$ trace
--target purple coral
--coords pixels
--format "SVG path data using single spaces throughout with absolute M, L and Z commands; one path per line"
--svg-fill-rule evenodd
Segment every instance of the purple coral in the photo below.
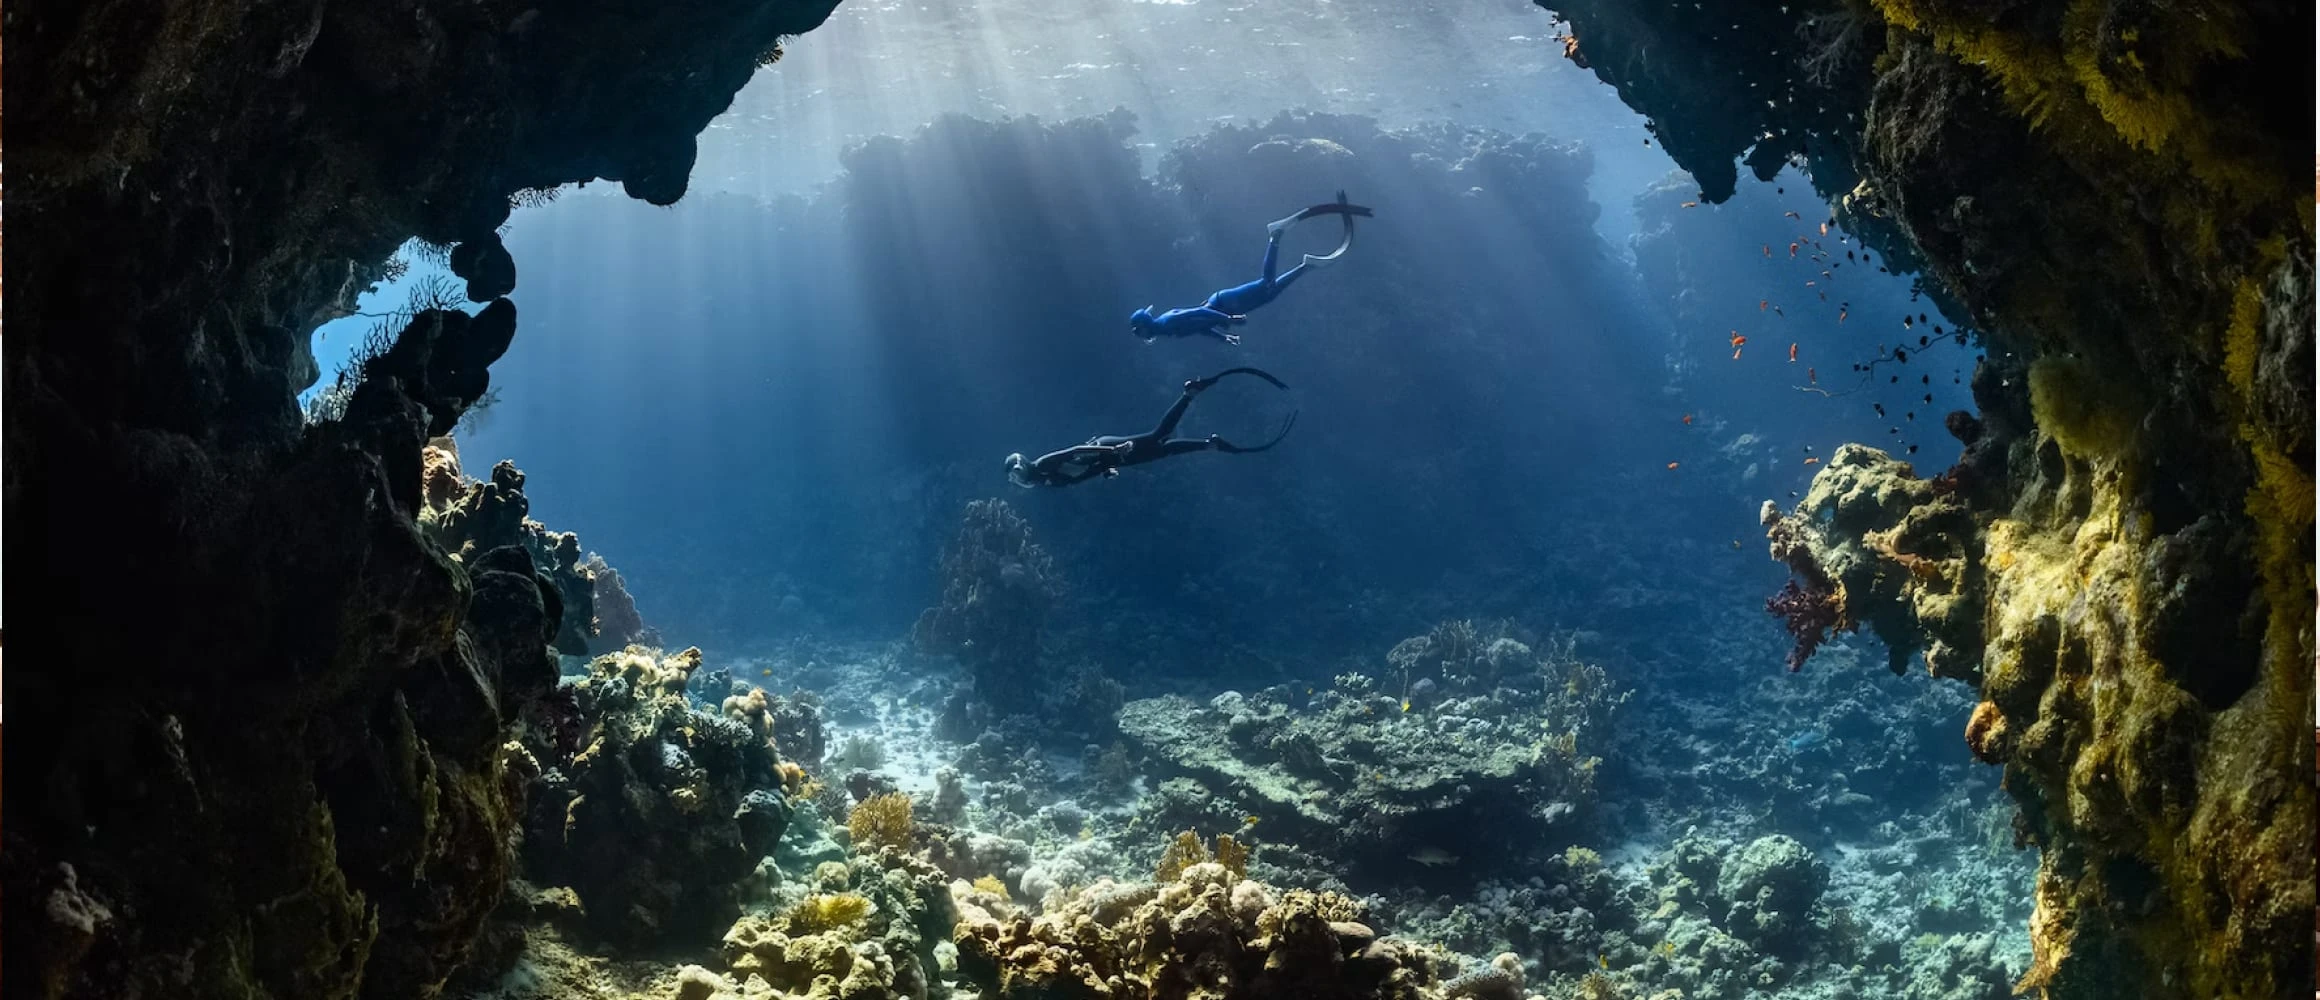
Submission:
M 1851 631 L 1855 626 L 1846 612 L 1841 590 L 1823 581 L 1816 581 L 1810 586 L 1801 588 L 1793 578 L 1774 596 L 1766 601 L 1767 612 L 1782 619 L 1796 643 L 1787 660 L 1791 672 L 1799 671 L 1804 663 L 1827 638 L 1830 631 Z

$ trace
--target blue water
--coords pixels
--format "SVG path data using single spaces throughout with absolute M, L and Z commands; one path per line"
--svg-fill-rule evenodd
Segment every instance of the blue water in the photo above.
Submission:
M 1339 48 L 1388 40 L 1414 59 L 1488 54 L 1512 70 L 1470 108 L 1452 87 L 1351 88 L 1312 53 L 1264 67 L 1283 87 L 1192 87 L 1131 95 L 1135 64 L 996 76 L 1016 98 L 912 128 L 905 121 L 975 103 L 942 86 L 887 98 L 814 45 L 901 45 L 909 33 L 848 20 L 802 40 L 708 134 L 693 194 L 669 210 L 630 201 L 601 184 L 516 213 L 505 237 L 519 265 L 517 341 L 491 374 L 499 401 L 460 430 L 470 472 L 511 456 L 531 475 L 533 513 L 620 566 L 650 621 L 690 640 L 743 645 L 796 632 L 872 638 L 898 635 L 933 597 L 935 558 L 967 499 L 1003 495 L 1022 508 L 1065 569 L 1075 607 L 1186 654 L 1224 644 L 1347 651 L 1390 642 L 1447 615 L 1506 614 L 1561 622 L 1674 655 L 1685 641 L 1620 595 L 1682 579 L 1725 602 L 1757 602 L 1784 577 L 1762 554 L 1755 504 L 1803 488 L 1817 460 L 1848 439 L 1917 447 L 1928 475 L 1956 456 L 1939 415 L 1963 405 L 1973 349 L 1949 347 L 1863 377 L 1851 367 L 1919 337 L 1909 279 L 1843 265 L 1844 236 L 1793 170 L 1720 206 L 1680 207 L 1692 194 L 1608 89 L 1549 53 L 1547 16 L 1526 4 L 1502 4 L 1472 19 L 1409 28 L 1351 20 Z M 1245 343 L 1139 342 L 1124 327 L 1134 307 L 1186 305 L 1254 275 L 1267 221 L 1343 187 L 1378 211 L 1345 261 L 1307 277 L 1242 329 Z M 1229 383 L 1198 400 L 1185 430 L 1255 439 L 1296 407 L 1297 432 L 1265 455 L 1194 454 L 1065 491 L 1025 493 L 1006 483 L 999 459 L 1149 428 L 1185 379 L 1243 363 L 1266 367 L 1294 390 Z M 341 363 L 373 319 L 351 316 L 316 335 L 325 371 Z M 434 267 L 410 253 L 411 276 L 362 298 L 363 312 L 389 311 Z M 899 135 L 831 135 L 833 106 Z M 1189 18 L 1191 8 L 1123 4 L 1104 17 Z M 1842 273 L 1789 253 L 1798 236 L 1821 240 Z M 1073 118 L 1103 95 L 1142 107 Z M 1299 231 L 1295 249 L 1325 250 L 1336 234 Z

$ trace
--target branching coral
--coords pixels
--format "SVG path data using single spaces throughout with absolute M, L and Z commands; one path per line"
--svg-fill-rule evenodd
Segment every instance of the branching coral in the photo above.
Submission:
M 1228 834 L 1217 834 L 1213 855 L 1194 831 L 1186 830 L 1177 836 L 1163 852 L 1156 866 L 1156 879 L 1162 883 L 1177 881 L 1186 870 L 1196 865 L 1213 863 L 1220 866 L 1234 878 L 1246 877 L 1249 850 Z
M 882 847 L 909 848 L 914 827 L 912 816 L 912 802 L 907 794 L 896 792 L 876 796 L 856 804 L 847 816 L 847 827 L 854 843 L 859 849 L 872 850 Z
M 1852 631 L 1858 627 L 1847 614 L 1841 585 L 1826 584 L 1807 590 L 1792 579 L 1773 597 L 1766 601 L 1766 612 L 1781 618 L 1796 644 L 1786 660 L 1791 671 L 1799 670 L 1831 633 Z
M 793 936 L 802 936 L 835 930 L 862 920 L 872 912 L 872 903 L 860 895 L 841 893 L 809 895 L 784 914 L 782 929 Z

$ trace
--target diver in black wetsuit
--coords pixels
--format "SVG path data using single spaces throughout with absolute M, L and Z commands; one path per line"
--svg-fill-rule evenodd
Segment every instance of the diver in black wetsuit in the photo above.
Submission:
M 1004 465 L 1011 482 L 1023 487 L 1071 485 L 1101 476 L 1117 476 L 1120 468 L 1155 461 L 1166 457 L 1211 449 L 1231 453 L 1247 453 L 1268 450 L 1284 438 L 1296 420 L 1294 410 L 1273 438 L 1257 446 L 1238 446 L 1214 434 L 1204 438 L 1170 438 L 1194 397 L 1228 375 L 1239 373 L 1259 377 L 1282 389 L 1288 388 L 1280 380 L 1257 368 L 1233 368 L 1214 376 L 1186 381 L 1182 394 L 1152 431 L 1136 436 L 1105 435 L 1091 438 L 1088 442 L 1028 460 L 1020 453 L 1009 454 Z

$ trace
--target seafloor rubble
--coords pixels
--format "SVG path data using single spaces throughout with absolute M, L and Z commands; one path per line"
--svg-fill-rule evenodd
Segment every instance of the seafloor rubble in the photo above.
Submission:
M 1807 633 L 1867 621 L 1900 647 L 1923 647 L 1937 670 L 1978 683 L 1983 699 L 1969 734 L 1977 753 L 2002 764 L 2043 862 L 2032 926 L 2038 959 L 2019 985 L 2058 995 L 2282 995 L 2312 978 L 2313 862 L 2301 839 L 2314 820 L 2313 789 L 2303 782 L 2313 646 L 2311 205 L 2302 199 L 2301 125 L 2275 97 L 2303 87 L 2302 10 L 2267 2 L 2189 7 L 2108 2 L 1989 5 L 1938 0 L 1874 0 L 1725 8 L 1583 0 L 1552 5 L 1570 20 L 1586 65 L 1618 88 L 1715 202 L 1730 194 L 1730 159 L 1746 151 L 1761 175 L 1801 157 L 1842 225 L 1893 261 L 1922 263 L 2004 365 L 1975 376 L 1987 430 L 1963 464 L 1924 483 L 1958 485 L 1971 519 L 1866 453 L 1824 472 L 1817 515 L 1863 508 L 1836 499 L 1864 485 L 1903 493 L 1851 528 L 1776 516 L 1768 523 L 1778 557 L 1854 570 L 1838 599 L 1809 566 L 1777 608 Z

